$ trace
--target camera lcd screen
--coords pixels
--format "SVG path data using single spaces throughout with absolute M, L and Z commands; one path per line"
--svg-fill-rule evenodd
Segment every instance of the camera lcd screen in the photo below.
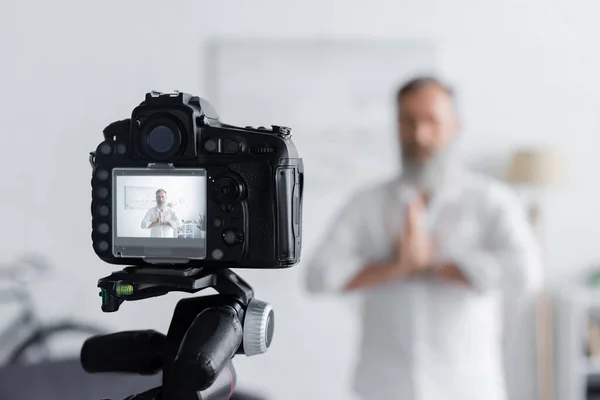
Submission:
M 207 181 L 205 169 L 161 169 L 149 168 L 147 169 L 114 169 L 113 174 L 113 254 L 118 257 L 129 257 L 171 259 L 203 259 L 206 254 L 206 195 Z

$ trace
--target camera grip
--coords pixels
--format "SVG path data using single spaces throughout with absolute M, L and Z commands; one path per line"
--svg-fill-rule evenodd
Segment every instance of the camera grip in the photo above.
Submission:
M 176 386 L 183 390 L 198 391 L 204 390 L 211 386 L 229 363 L 241 345 L 243 334 L 242 325 L 234 308 L 230 306 L 219 306 L 206 309 L 195 318 L 184 336 L 174 361 L 174 377 L 177 382 Z

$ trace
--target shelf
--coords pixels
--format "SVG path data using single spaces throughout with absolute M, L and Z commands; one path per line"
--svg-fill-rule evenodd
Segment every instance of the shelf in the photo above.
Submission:
M 595 288 L 578 285 L 569 285 L 564 287 L 558 292 L 558 296 L 566 300 L 571 303 L 575 302 L 584 306 L 594 308 L 600 308 L 600 288 Z
M 586 375 L 596 375 L 600 376 L 600 358 L 589 358 L 587 361 L 585 371 Z

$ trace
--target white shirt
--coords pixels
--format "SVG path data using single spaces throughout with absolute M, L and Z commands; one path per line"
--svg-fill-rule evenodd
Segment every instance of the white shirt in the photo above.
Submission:
M 437 244 L 441 261 L 454 261 L 472 284 L 471 288 L 454 283 L 430 280 L 400 280 L 361 292 L 362 333 L 360 355 L 355 377 L 355 390 L 364 400 L 507 400 L 502 363 L 502 295 L 521 296 L 529 294 L 541 284 L 541 260 L 539 248 L 519 201 L 507 187 L 491 179 L 458 169 L 432 198 L 426 212 L 427 227 Z M 334 219 L 308 264 L 308 288 L 313 292 L 340 292 L 347 282 L 368 264 L 391 260 L 395 253 L 395 242 L 402 229 L 405 211 L 414 193 L 400 178 L 357 192 Z
M 148 229 L 149 226 L 158 219 L 162 213 L 164 223 L 165 221 L 169 225 L 159 225 L 151 228 L 151 237 L 166 238 L 176 238 L 176 229 L 182 227 L 182 222 L 171 207 L 165 207 L 164 210 L 160 210 L 157 206 L 148 210 L 140 226 L 144 229 Z

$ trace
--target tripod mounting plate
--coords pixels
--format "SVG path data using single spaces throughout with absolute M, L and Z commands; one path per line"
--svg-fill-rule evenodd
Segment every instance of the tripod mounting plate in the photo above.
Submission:
M 233 296 L 246 307 L 254 295 L 252 287 L 239 276 L 229 269 L 225 268 L 216 269 L 212 268 L 192 267 L 175 269 L 171 266 L 162 266 L 127 267 L 99 280 L 97 285 L 101 290 L 100 295 L 102 299 L 102 312 L 116 312 L 124 301 L 140 300 L 163 295 L 173 291 L 193 293 L 209 288 L 214 288 L 219 294 Z

